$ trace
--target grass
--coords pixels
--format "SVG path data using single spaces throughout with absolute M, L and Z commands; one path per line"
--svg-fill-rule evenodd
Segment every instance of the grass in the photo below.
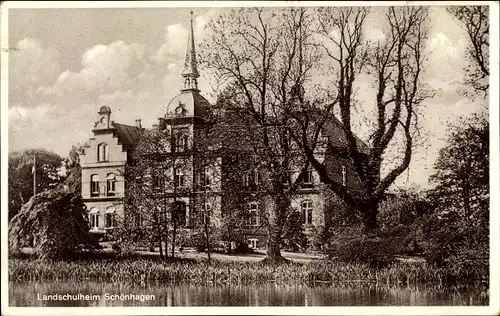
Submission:
M 205 284 L 260 284 L 270 282 L 288 285 L 302 284 L 307 285 L 322 284 L 345 285 L 360 283 L 373 283 L 391 285 L 401 285 L 424 284 L 442 285 L 451 281 L 457 282 L 462 280 L 443 269 L 431 267 L 425 263 L 396 262 L 385 268 L 374 268 L 367 265 L 324 260 L 305 263 L 297 263 L 291 262 L 279 265 L 264 264 L 259 262 L 226 262 L 214 260 L 210 265 L 204 260 L 180 259 L 168 262 L 163 262 L 158 258 L 137 256 L 133 257 L 123 257 L 113 258 L 105 256 L 91 259 L 86 258 L 72 261 L 51 261 L 28 258 L 9 258 L 9 281 L 42 281 L 65 280 L 76 281 L 93 280 L 111 282 L 151 282 Z

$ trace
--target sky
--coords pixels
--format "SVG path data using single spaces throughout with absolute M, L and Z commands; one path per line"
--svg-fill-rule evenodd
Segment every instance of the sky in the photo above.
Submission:
M 9 152 L 36 147 L 47 148 L 65 157 L 73 144 L 83 143 L 92 136 L 91 128 L 98 117 L 97 111 L 103 104 L 112 108 L 112 121 L 133 125 L 136 119 L 141 118 L 144 126 L 151 127 L 165 112 L 165 106 L 182 88 L 181 72 L 187 43 L 187 35 L 191 8 L 115 8 L 81 9 L 9 9 L 9 85 L 8 120 Z M 427 187 L 439 149 L 444 146 L 447 133 L 446 124 L 454 122 L 462 115 L 468 115 L 488 107 L 485 102 L 469 100 L 459 94 L 460 83 L 464 76 L 465 52 L 468 42 L 464 32 L 442 6 L 434 6 L 430 8 L 430 30 L 427 44 L 429 56 L 428 67 L 424 75 L 425 82 L 439 90 L 438 96 L 427 102 L 422 122 L 424 131 L 428 136 L 427 143 L 415 152 L 409 170 L 397 179 L 396 185 L 410 187 Z M 198 44 L 203 40 L 205 24 L 225 8 L 194 8 L 195 38 Z M 367 32 L 370 38 L 379 38 L 382 33 L 378 27 L 379 19 L 375 10 L 368 20 Z M 360 83 L 361 99 L 370 102 L 375 94 L 368 81 Z M 200 67 L 201 76 L 199 83 L 200 89 L 207 94 L 211 91 L 206 74 Z

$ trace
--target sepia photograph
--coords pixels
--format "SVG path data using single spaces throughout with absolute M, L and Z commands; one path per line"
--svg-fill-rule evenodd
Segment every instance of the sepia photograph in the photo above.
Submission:
M 2 315 L 187 314 L 211 313 L 300 314 L 498 314 L 499 193 L 498 30 L 499 2 L 386 2 L 370 1 L 302 2 L 298 1 L 240 2 L 40 2 L 7 1 L 1 3 L 1 105 Z

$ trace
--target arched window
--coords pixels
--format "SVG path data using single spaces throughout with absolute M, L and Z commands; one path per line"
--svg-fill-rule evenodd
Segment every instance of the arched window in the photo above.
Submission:
M 302 222 L 305 224 L 312 224 L 312 218 L 313 206 L 312 201 L 308 200 L 301 202 L 302 216 Z
M 251 202 L 249 206 L 248 221 L 248 225 L 251 226 L 258 226 L 259 224 L 259 204 L 254 202 L 252 204 Z
M 91 174 L 90 185 L 90 193 L 91 197 L 95 197 L 99 196 L 99 175 L 95 174 L 93 174 L 92 176 Z
M 106 209 L 105 216 L 106 216 L 105 218 L 106 228 L 112 228 L 117 226 L 116 223 L 116 212 L 114 207 L 109 207 Z
M 98 145 L 98 158 L 97 156 L 98 161 L 109 161 L 109 147 L 107 143 L 102 143 Z
M 97 208 L 93 207 L 95 208 L 91 208 L 89 213 L 90 221 L 90 225 L 91 229 L 96 230 L 94 229 L 99 229 L 100 222 L 99 224 L 100 219 L 100 215 L 97 209 Z
M 115 174 L 111 173 L 110 172 L 107 176 L 107 196 L 115 196 L 116 180 Z

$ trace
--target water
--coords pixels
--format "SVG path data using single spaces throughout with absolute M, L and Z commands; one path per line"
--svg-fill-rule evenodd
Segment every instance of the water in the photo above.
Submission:
M 9 282 L 9 306 L 70 306 L 74 307 L 93 306 L 431 306 L 488 305 L 488 288 L 483 285 L 479 285 L 459 287 L 433 288 L 421 286 L 400 287 L 372 286 L 338 287 L 329 285 L 313 287 L 301 286 L 279 286 L 274 284 L 246 286 L 174 285 L 135 285 L 120 283 L 90 282 L 82 283 L 58 281 L 60 282 L 27 283 Z M 69 294 L 68 300 L 44 300 L 44 295 Z M 120 298 L 112 295 L 131 294 L 138 295 L 134 301 L 124 296 Z M 78 294 L 90 296 L 85 299 L 78 299 Z M 141 301 L 140 295 L 150 295 L 149 299 L 143 296 Z

